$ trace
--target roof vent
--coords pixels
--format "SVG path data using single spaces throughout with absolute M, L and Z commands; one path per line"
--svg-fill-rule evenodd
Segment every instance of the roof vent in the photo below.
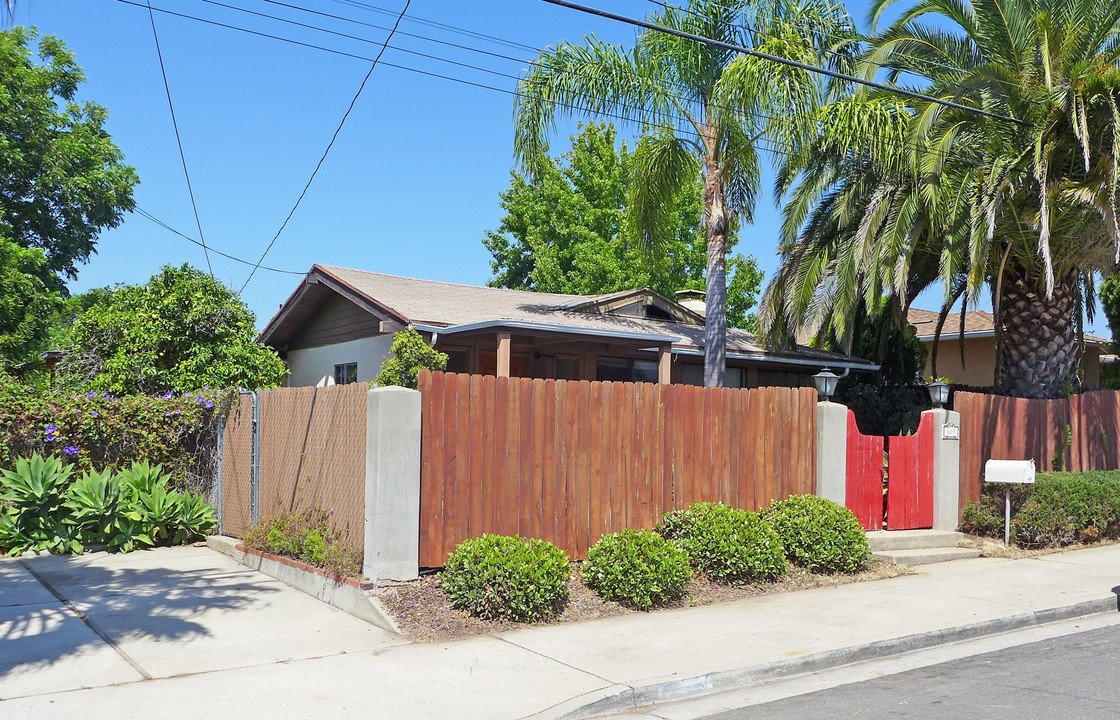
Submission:
M 687 289 L 677 291 L 675 294 L 677 302 L 686 308 L 703 316 L 706 311 L 706 302 L 705 304 L 706 293 L 700 290 Z

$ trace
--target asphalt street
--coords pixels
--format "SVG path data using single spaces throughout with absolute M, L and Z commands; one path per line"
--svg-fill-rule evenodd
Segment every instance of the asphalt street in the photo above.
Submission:
M 870 680 L 707 716 L 711 720 L 773 720 L 815 718 L 855 718 L 873 720 L 880 718 L 922 718 L 926 720 L 993 720 L 1030 718 L 1091 720 L 1120 719 L 1120 624 L 1000 650 Z

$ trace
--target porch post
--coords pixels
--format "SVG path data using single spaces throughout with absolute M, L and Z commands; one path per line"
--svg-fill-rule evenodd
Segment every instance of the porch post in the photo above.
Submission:
M 510 360 L 511 344 L 511 335 L 508 333 L 499 333 L 497 336 L 497 367 L 496 371 L 497 377 L 509 377 L 511 364 Z
M 816 474 L 816 494 L 846 507 L 846 489 L 848 426 L 848 416 L 849 410 L 845 405 L 826 401 L 817 403 Z
M 922 412 L 923 417 L 930 414 L 933 424 L 933 471 L 934 475 L 933 500 L 933 529 L 954 531 L 958 529 L 960 522 L 959 496 L 960 415 L 956 412 L 939 408 Z
M 658 384 L 667 385 L 671 383 L 671 346 L 664 346 L 659 348 L 658 363 Z

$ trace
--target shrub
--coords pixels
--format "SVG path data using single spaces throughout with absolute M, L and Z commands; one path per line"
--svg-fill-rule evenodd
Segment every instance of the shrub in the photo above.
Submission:
M 756 513 L 730 507 L 724 504 L 696 503 L 687 508 L 667 513 L 659 529 L 662 535 L 675 541 L 687 552 L 692 567 L 714 581 L 733 583 L 773 580 L 788 573 L 789 565 L 779 538 L 771 527 Z
M 994 537 L 1001 536 L 1004 530 L 1005 519 L 993 503 L 985 502 L 982 498 L 981 502 L 971 502 L 964 508 L 960 531 L 981 536 Z
M 390 355 L 384 360 L 374 383 L 379 386 L 399 386 L 416 389 L 418 385 L 418 378 L 420 369 L 437 370 L 445 370 L 449 356 L 430 346 L 415 329 L 409 328 L 395 334 L 390 350 Z
M 845 507 L 824 498 L 812 495 L 795 495 L 771 505 L 764 517 L 779 537 L 789 560 L 812 571 L 849 573 L 857 571 L 865 565 L 870 556 L 870 552 L 866 535 L 853 513 Z
M 644 610 L 678 600 L 683 594 L 691 576 L 687 554 L 672 542 L 653 532 L 637 530 L 625 530 L 601 538 L 590 550 L 582 569 L 585 582 L 605 600 L 614 600 L 626 605 Z
M 249 527 L 243 535 L 242 542 L 247 547 L 286 557 L 290 557 L 344 576 L 361 577 L 363 570 L 363 553 L 361 549 L 350 546 L 343 539 L 341 533 L 330 524 L 330 513 L 320 509 L 300 512 L 285 513 L 267 518 Z
M 29 551 L 48 551 L 54 553 L 82 552 L 82 544 L 77 527 L 68 519 L 69 512 L 65 505 L 65 494 L 69 486 L 72 468 L 63 464 L 58 458 L 46 457 L 37 454 L 29 458 L 17 458 L 14 470 L 0 470 L 0 550 L 13 555 Z
M 507 619 L 520 622 L 545 619 L 557 614 L 567 600 L 570 564 L 563 551 L 546 541 L 509 536 L 485 535 L 462 543 L 450 554 L 440 578 L 442 587 L 454 607 L 484 619 Z
M 1089 542 L 1103 538 L 1120 538 L 1120 476 L 1113 473 L 1051 473 L 1039 474 L 1034 485 L 1014 516 L 1012 525 L 1014 538 L 1022 544 L 1030 546 L 1064 545 L 1079 541 Z

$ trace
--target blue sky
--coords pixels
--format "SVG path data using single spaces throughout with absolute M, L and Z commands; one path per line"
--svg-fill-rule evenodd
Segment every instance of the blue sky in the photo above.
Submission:
M 632 43 L 634 29 L 534 0 L 413 0 L 400 31 L 515 58 L 507 60 L 399 34 L 385 53 L 303 203 L 270 252 L 263 265 L 303 273 L 315 262 L 446 281 L 483 285 L 491 274 L 482 238 L 500 222 L 499 193 L 507 187 L 512 164 L 512 96 L 406 70 L 392 64 L 511 91 L 535 49 L 591 33 L 616 43 Z M 231 255 L 255 261 L 281 226 L 369 66 L 367 62 L 157 12 L 155 18 L 206 243 Z M 21 0 L 14 20 L 65 39 L 88 76 L 80 94 L 109 108 L 109 131 L 142 179 L 135 196 L 139 207 L 194 238 L 198 236 L 175 141 L 147 10 L 118 0 Z M 404 0 L 154 0 L 154 7 L 317 45 L 372 58 L 387 30 Z M 142 282 L 166 263 L 205 265 L 202 250 L 134 213 L 119 227 L 101 235 L 97 253 L 70 287 L 75 292 L 119 282 Z M 774 269 L 778 210 L 765 192 L 752 227 L 743 229 L 739 250 L 754 255 L 768 275 Z M 261 270 L 242 295 L 263 325 L 296 285 L 298 276 Z M 246 279 L 249 267 L 211 254 L 215 275 L 237 290 Z M 600 0 L 593 4 L 623 14 L 642 17 L 656 7 L 647 0 Z M 230 9 L 223 4 L 316 25 L 368 41 L 325 34 Z M 283 7 L 285 3 L 357 21 L 346 22 Z M 490 73 L 412 54 L 408 50 L 487 69 Z M 562 126 L 553 148 L 564 151 L 570 129 Z M 856 0 L 848 6 L 862 24 L 866 4 Z

